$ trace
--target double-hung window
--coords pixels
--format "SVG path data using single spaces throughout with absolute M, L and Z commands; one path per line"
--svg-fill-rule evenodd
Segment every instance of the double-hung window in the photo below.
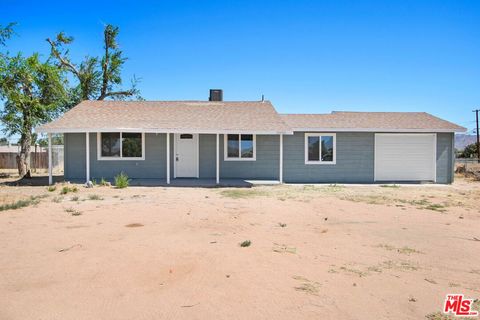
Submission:
M 118 132 L 102 132 L 97 134 L 97 142 L 98 146 L 97 150 L 98 156 L 98 160 L 145 160 L 145 140 L 144 133 Z
M 255 135 L 249 134 L 225 134 L 224 153 L 224 158 L 226 161 L 245 160 L 250 160 L 252 161 L 256 159 L 256 139 Z
M 336 164 L 336 135 L 333 133 L 305 133 L 305 164 Z

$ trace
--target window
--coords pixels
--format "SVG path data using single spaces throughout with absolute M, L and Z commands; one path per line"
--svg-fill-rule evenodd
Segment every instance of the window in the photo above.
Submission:
M 251 134 L 226 134 L 225 137 L 225 142 L 224 146 L 225 152 L 225 160 L 255 160 L 256 156 L 256 136 Z
M 104 132 L 102 133 L 98 133 L 98 160 L 144 160 L 144 133 L 133 133 L 111 132 Z
M 326 134 L 322 133 L 305 133 L 305 164 L 336 164 L 336 135 L 333 133 Z

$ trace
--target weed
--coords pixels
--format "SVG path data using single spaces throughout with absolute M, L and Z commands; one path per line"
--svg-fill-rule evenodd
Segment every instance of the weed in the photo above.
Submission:
M 400 186 L 396 184 L 383 184 L 385 185 L 380 185 L 380 187 L 385 188 L 400 188 Z
M 251 241 L 250 240 L 246 240 L 244 241 L 239 244 L 241 248 L 242 247 L 249 247 L 251 245 Z
M 78 216 L 82 214 L 81 212 L 72 208 L 68 208 L 64 210 L 66 211 L 65 212 L 69 213 L 73 216 Z
M 71 201 L 79 201 L 79 197 L 77 196 L 75 196 L 71 198 Z
M 69 187 L 71 186 L 63 186 L 61 191 L 60 194 L 64 195 L 69 193 L 72 192 L 77 192 L 78 190 L 79 189 L 75 186 Z
M 11 210 L 19 209 L 25 207 L 38 204 L 40 201 L 39 199 L 44 197 L 34 196 L 28 197 L 30 198 L 19 200 L 18 201 L 8 204 L 0 205 L 0 211 Z
M 47 188 L 48 192 L 54 192 L 56 189 L 56 185 L 51 185 Z
M 266 196 L 269 194 L 266 192 L 261 190 L 257 190 L 253 188 L 251 189 L 230 189 L 221 191 L 220 194 L 225 197 L 234 198 L 232 199 L 249 198 L 261 196 Z
M 110 183 L 107 181 L 102 177 L 99 184 L 101 186 L 110 186 Z
M 60 196 L 59 197 L 55 197 L 51 200 L 55 203 L 60 203 L 63 199 L 64 198 Z
M 96 194 L 90 194 L 88 197 L 89 200 L 102 200 L 104 199 L 100 196 Z
M 278 223 L 279 226 L 283 228 L 285 228 L 287 225 L 288 224 L 282 223 Z
M 125 188 L 129 186 L 130 181 L 128 177 L 128 175 L 123 172 L 121 172 L 121 173 L 115 176 L 114 179 L 114 183 L 116 188 Z

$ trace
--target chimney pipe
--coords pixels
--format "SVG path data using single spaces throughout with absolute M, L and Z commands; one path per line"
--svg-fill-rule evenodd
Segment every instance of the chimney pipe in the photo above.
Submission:
M 210 92 L 209 101 L 223 101 L 223 90 L 221 89 L 210 89 Z

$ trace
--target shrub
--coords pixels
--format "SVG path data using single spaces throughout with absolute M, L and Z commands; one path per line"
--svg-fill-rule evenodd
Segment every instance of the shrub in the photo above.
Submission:
M 56 190 L 56 186 L 54 185 L 52 185 L 47 188 L 48 192 L 54 192 Z
M 78 190 L 79 189 L 75 186 L 72 187 L 68 186 L 64 186 L 61 191 L 60 194 L 64 195 L 69 193 L 72 192 L 77 192 Z
M 123 172 L 121 172 L 121 173 L 115 176 L 114 179 L 114 183 L 116 188 L 125 188 L 129 186 L 130 179 L 129 181 L 128 175 Z

